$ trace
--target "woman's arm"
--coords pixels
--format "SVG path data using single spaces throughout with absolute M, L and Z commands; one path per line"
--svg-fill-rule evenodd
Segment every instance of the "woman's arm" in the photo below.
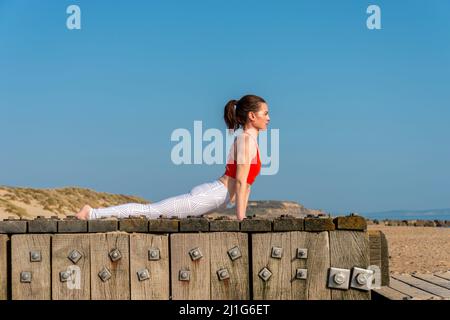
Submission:
M 247 179 L 250 169 L 251 160 L 256 153 L 256 147 L 253 142 L 248 135 L 244 134 L 241 136 L 241 140 L 238 139 L 237 156 L 236 188 L 236 214 L 238 220 L 243 220 L 245 217 L 248 200 L 250 192 L 250 188 L 247 183 Z

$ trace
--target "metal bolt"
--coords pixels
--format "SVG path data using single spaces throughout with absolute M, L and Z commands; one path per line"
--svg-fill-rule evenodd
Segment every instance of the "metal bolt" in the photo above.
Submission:
M 152 260 L 159 260 L 160 258 L 160 252 L 158 248 L 153 248 L 148 251 L 149 258 L 147 259 Z
M 301 248 L 297 248 L 297 258 L 300 259 L 306 259 L 307 257 L 307 251 L 309 250 Z
M 299 279 L 306 279 L 307 277 L 307 269 L 302 269 L 298 268 L 300 269 L 296 269 L 296 278 Z
M 20 282 L 25 283 L 30 283 L 32 279 L 32 273 L 28 271 L 23 271 L 25 272 L 21 272 L 20 277 Z
M 114 262 L 120 260 L 122 257 L 120 251 L 117 249 L 112 249 L 114 250 L 110 251 L 109 255 L 112 261 Z
M 31 251 L 30 254 L 30 261 L 33 262 L 40 262 L 41 260 L 41 252 L 39 251 Z
M 268 281 L 272 274 L 272 272 L 265 267 L 264 268 L 260 270 L 259 274 L 258 274 L 262 280 L 267 281 Z
M 179 273 L 179 280 L 182 281 L 189 281 L 190 279 L 190 271 L 184 270 L 180 270 Z
M 233 261 L 241 257 L 242 256 L 240 251 L 238 247 L 236 246 L 228 250 L 228 254 L 231 260 Z
M 359 285 L 365 285 L 367 282 L 367 278 L 365 274 L 361 273 L 357 275 L 356 280 Z
M 282 255 L 282 248 L 278 247 L 272 247 L 272 252 L 271 257 L 274 258 L 281 259 Z
M 61 272 L 60 273 L 60 280 L 61 282 L 65 282 L 69 279 L 70 275 L 71 274 L 67 271 L 63 271 Z
M 82 257 L 82 254 L 77 250 L 75 249 L 71 251 L 68 257 L 72 262 L 76 264 Z
M 139 281 L 143 281 L 149 279 L 149 273 L 148 269 L 141 269 L 143 270 L 139 270 L 137 273 Z
M 339 272 L 334 275 L 333 279 L 335 283 L 340 285 L 344 283 L 346 279 L 345 275 L 341 272 Z
M 192 260 L 194 261 L 199 259 L 203 256 L 199 248 L 197 248 L 199 247 L 195 248 L 189 251 L 189 253 L 191 257 Z
M 217 273 L 220 281 L 230 278 L 228 270 L 225 268 L 218 270 Z
M 111 274 L 109 270 L 108 269 L 104 267 L 99 273 L 100 274 L 98 274 L 102 281 L 104 282 L 111 278 Z

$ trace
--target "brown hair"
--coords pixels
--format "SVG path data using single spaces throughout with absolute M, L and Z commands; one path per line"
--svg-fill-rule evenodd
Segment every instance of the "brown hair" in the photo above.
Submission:
M 260 103 L 265 103 L 264 99 L 258 96 L 254 95 L 245 95 L 239 100 L 231 100 L 225 105 L 224 112 L 224 119 L 228 129 L 236 130 L 244 126 L 247 121 L 249 112 L 255 112 L 259 111 L 260 107 Z

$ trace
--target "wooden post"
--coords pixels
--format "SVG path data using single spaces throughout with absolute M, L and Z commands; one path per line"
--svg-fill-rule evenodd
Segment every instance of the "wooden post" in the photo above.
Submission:
M 170 235 L 171 258 L 172 300 L 207 300 L 211 298 L 210 263 L 210 246 L 208 233 L 192 233 L 188 234 L 182 233 Z M 188 251 L 198 248 L 203 256 L 193 261 Z M 180 280 L 180 271 L 186 271 L 189 275 L 189 280 Z
M 369 265 L 369 242 L 368 233 L 360 231 L 330 231 L 330 250 L 331 254 L 330 259 L 331 263 L 331 267 L 349 269 L 356 267 L 367 269 Z M 349 290 L 331 289 L 332 300 L 370 300 L 370 291 L 364 291 L 356 289 L 350 287 Z
M 252 234 L 252 238 L 253 284 L 253 300 L 288 300 L 292 299 L 291 284 L 291 241 L 289 232 L 284 232 L 280 233 L 270 233 Z M 258 275 L 264 267 L 272 273 L 269 279 L 265 281 Z M 272 250 L 276 250 L 275 246 L 282 249 L 281 259 L 272 257 Z
M 91 292 L 90 283 L 90 245 L 89 236 L 85 234 L 57 234 L 52 237 L 52 296 L 53 300 L 89 300 Z M 67 280 L 65 277 L 67 274 L 71 276 Z
M 325 231 L 321 232 L 291 232 L 291 251 L 292 271 L 291 275 L 292 281 L 292 300 L 331 300 L 331 290 L 327 288 L 327 280 L 328 270 L 330 266 L 330 260 L 329 239 L 328 232 Z M 307 269 L 307 276 L 306 280 L 296 278 L 296 268 Z M 306 259 L 297 257 L 297 248 L 303 249 L 307 249 Z
M 0 300 L 7 300 L 7 248 L 7 244 L 9 240 L 8 236 L 6 235 L 0 235 Z
M 169 239 L 168 235 L 136 234 L 130 235 L 130 256 L 131 300 L 168 300 L 170 295 L 169 288 L 169 247 L 168 245 Z M 150 255 L 151 252 L 155 252 L 153 256 Z M 142 274 L 138 275 L 139 272 L 145 272 Z M 148 250 L 155 250 L 150 252 Z
M 51 273 L 50 262 L 50 235 L 46 234 L 38 235 L 34 233 L 29 235 L 13 235 L 11 239 L 12 273 L 11 272 L 12 296 L 12 300 L 51 300 L 51 281 L 50 277 Z
M 244 233 L 234 232 L 219 232 L 210 234 L 211 270 L 211 300 L 250 300 L 249 287 L 249 272 L 248 249 L 248 235 Z M 220 278 L 219 273 L 226 270 L 228 279 Z M 236 250 L 236 256 L 232 255 L 231 249 Z M 239 256 L 239 258 L 233 258 Z
M 126 300 L 130 299 L 130 285 L 129 262 L 129 238 L 128 234 L 118 233 L 107 233 L 105 234 L 91 234 L 90 239 L 91 269 L 91 296 L 92 300 Z M 113 255 L 114 250 L 118 250 L 120 254 L 121 258 L 113 262 L 110 254 Z M 103 281 L 99 275 L 102 271 L 110 275 Z

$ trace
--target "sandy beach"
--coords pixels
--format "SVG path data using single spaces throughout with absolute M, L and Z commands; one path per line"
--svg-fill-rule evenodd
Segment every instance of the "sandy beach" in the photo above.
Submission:
M 388 241 L 390 260 L 389 258 L 390 273 L 412 273 L 414 272 L 427 273 L 446 271 L 450 270 L 450 228 L 426 227 L 392 226 L 368 225 L 369 230 L 380 230 L 385 234 Z

